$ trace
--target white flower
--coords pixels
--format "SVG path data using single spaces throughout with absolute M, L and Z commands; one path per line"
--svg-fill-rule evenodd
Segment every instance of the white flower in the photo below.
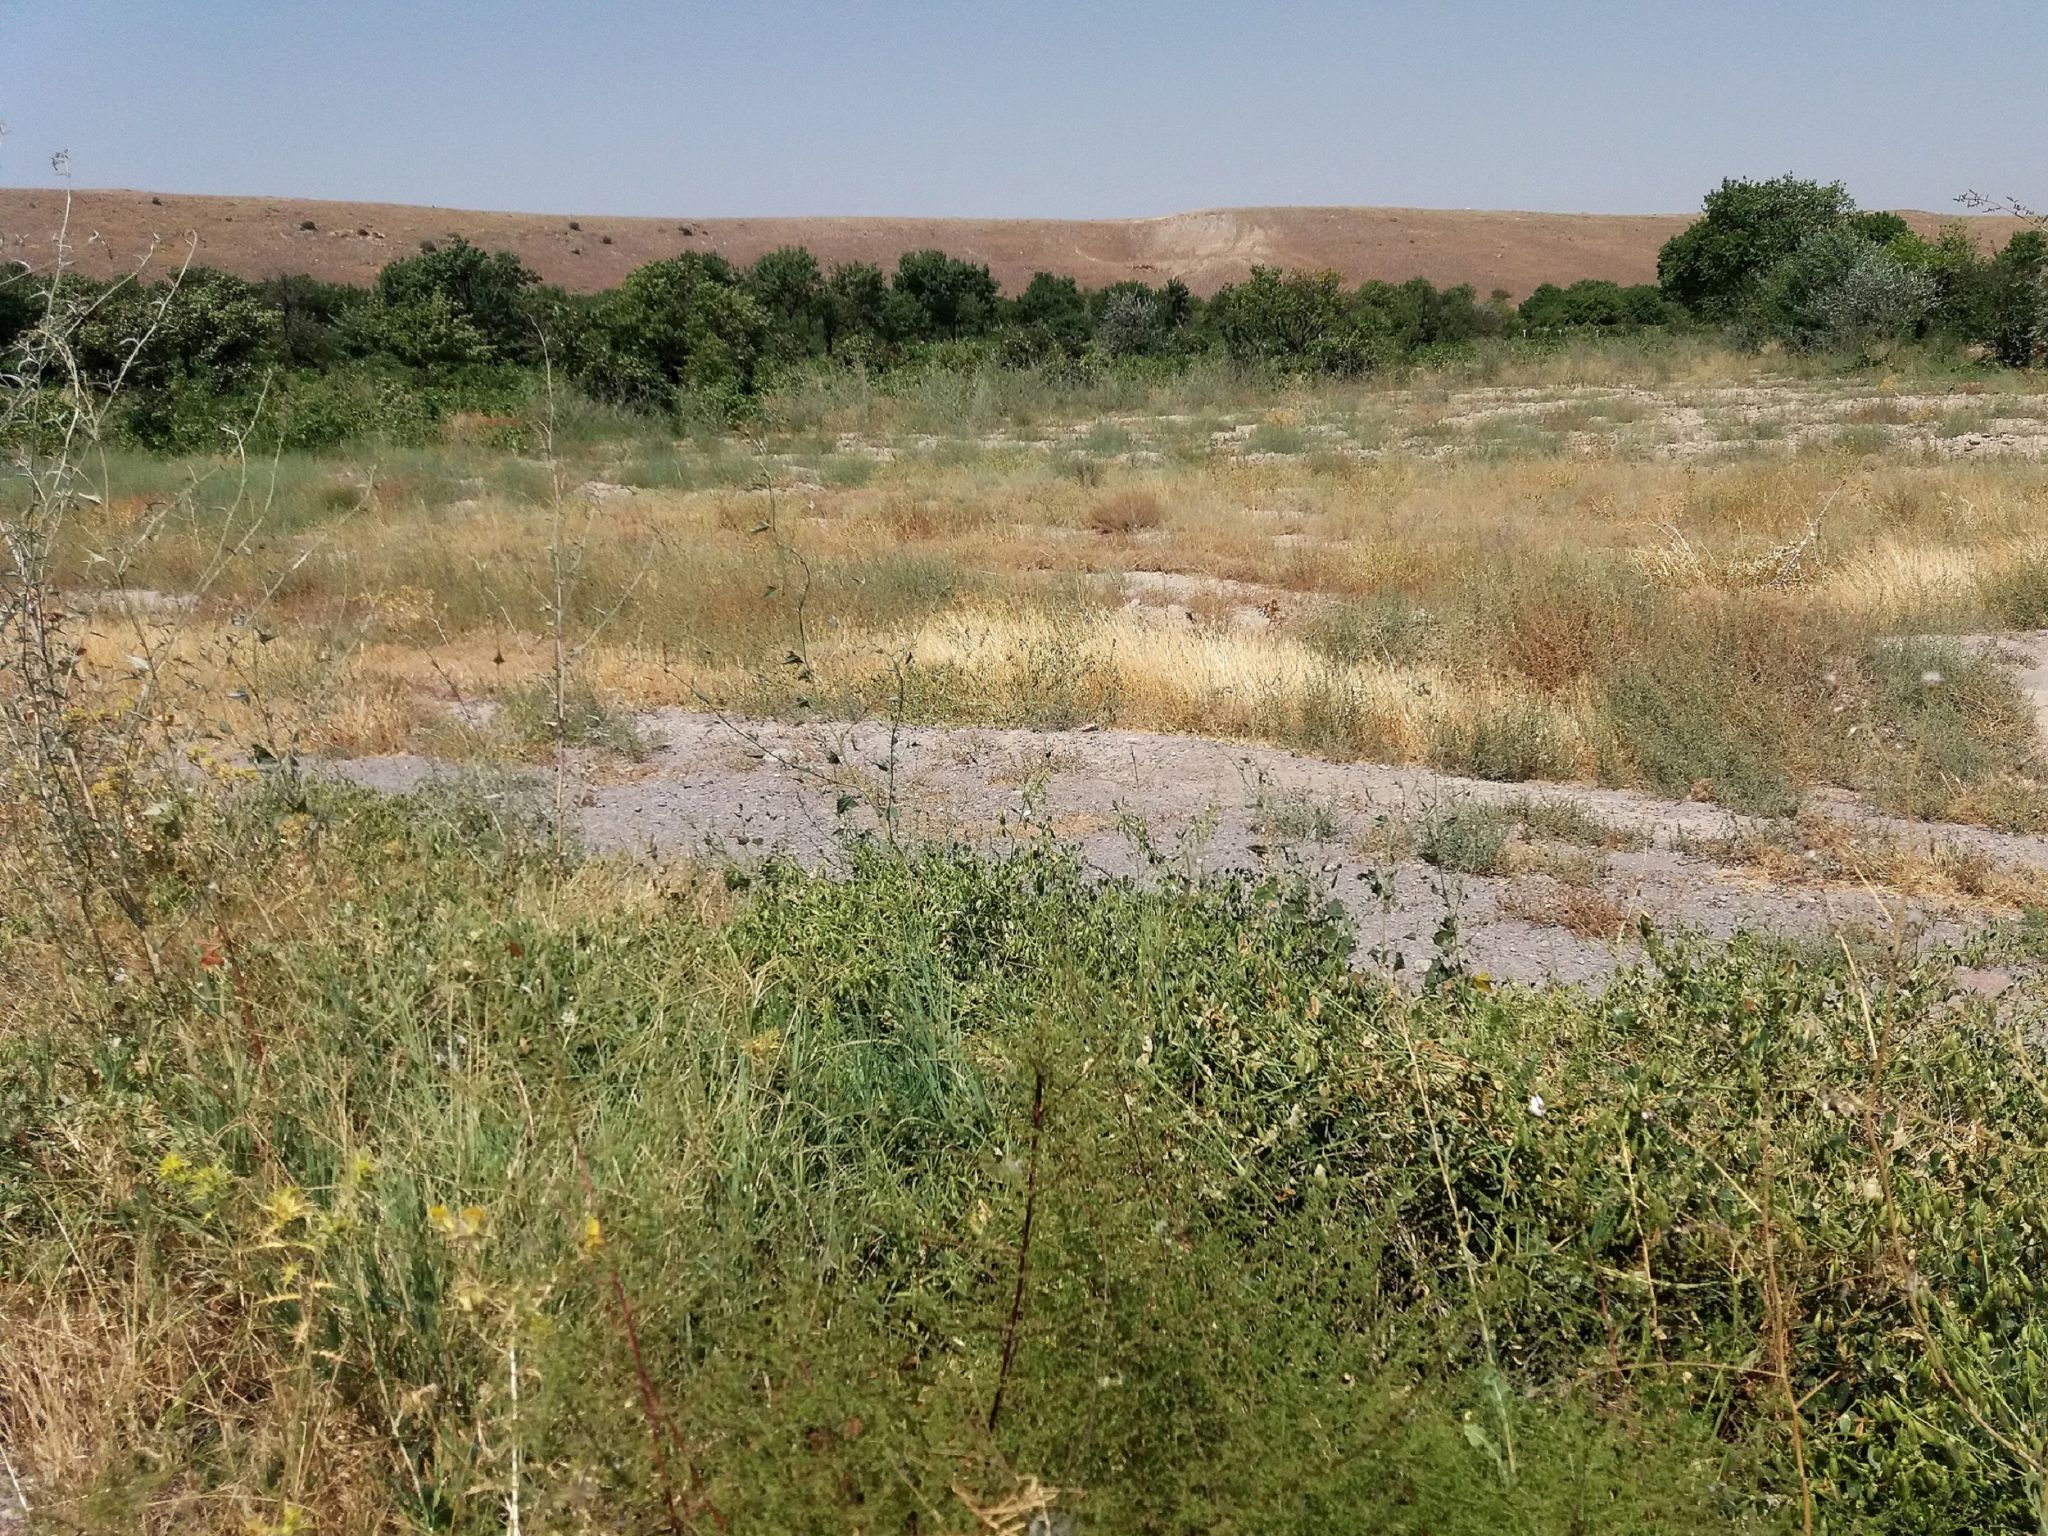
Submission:
M 1930 669 L 1922 673 L 1921 678 L 1923 685 L 1930 687 L 1939 686 L 1945 681 L 1944 676 L 1939 670 Z
M 1527 1107 L 1529 1112 L 1532 1116 L 1540 1118 L 1545 1116 L 1546 1112 L 1545 1101 L 1539 1092 L 1530 1096 Z

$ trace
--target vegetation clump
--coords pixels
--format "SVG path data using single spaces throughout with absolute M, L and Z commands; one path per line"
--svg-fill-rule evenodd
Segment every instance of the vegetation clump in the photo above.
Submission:
M 1006 859 L 861 846 L 839 876 L 770 865 L 724 890 L 558 859 L 514 801 L 446 785 L 410 802 L 286 781 L 195 812 L 169 844 L 143 916 L 158 975 L 86 968 L 67 990 L 25 989 L 0 1045 L 0 1297 L 11 1339 L 0 1373 L 0 1433 L 32 1498 L 81 1528 L 433 1525 L 496 1530 L 515 1496 L 529 1525 L 897 1526 L 1030 1500 L 1093 1525 L 1324 1528 L 1336 1517 L 1393 1530 L 1779 1529 L 1806 1502 L 1825 1523 L 1896 1532 L 2009 1528 L 2039 1515 L 2036 1230 L 2048 1216 L 2037 1046 L 1945 1009 L 1941 968 L 1867 971 L 1745 940 L 1721 951 L 1667 943 L 1607 993 L 1497 991 L 1450 968 L 1419 998 L 1348 970 L 1349 932 L 1305 885 L 1221 880 L 1102 881 L 1049 845 Z M 13 907 L 0 964 L 30 982 L 52 961 L 43 920 Z
M 803 248 L 773 250 L 743 270 L 715 253 L 691 252 L 645 264 L 607 292 L 581 297 L 548 286 L 514 257 L 451 237 L 387 265 L 367 291 L 286 275 L 255 284 L 198 267 L 158 284 L 21 273 L 0 284 L 0 367 L 51 294 L 79 317 L 79 360 L 88 383 L 129 397 L 118 424 L 134 440 L 157 448 L 203 448 L 255 416 L 257 437 L 289 447 L 319 447 L 362 435 L 421 441 L 454 413 L 500 411 L 537 391 L 537 374 L 642 412 L 727 422 L 753 414 L 764 391 L 797 375 L 848 370 L 876 377 L 1033 368 L 1068 380 L 1183 370 L 1205 358 L 1268 374 L 1353 377 L 1493 346 L 1554 347 L 1570 338 L 1711 328 L 1868 361 L 1913 341 L 1979 349 L 2000 363 L 2026 367 L 2048 342 L 2048 235 L 2027 230 L 1987 257 L 1958 225 L 1929 242 L 1892 214 L 1859 212 L 1844 187 L 1789 178 L 1725 182 L 1706 198 L 1701 218 L 1663 247 L 1658 284 L 1627 287 L 1597 279 L 1542 285 L 1521 301 L 1416 279 L 1346 288 L 1336 275 L 1259 268 L 1202 301 L 1178 280 L 1083 290 L 1072 278 L 1040 272 L 1015 296 L 1002 295 L 987 266 L 928 249 L 904 253 L 892 273 L 857 261 L 826 269 Z M 140 367 L 121 374 L 122 343 L 147 331 L 153 338 Z

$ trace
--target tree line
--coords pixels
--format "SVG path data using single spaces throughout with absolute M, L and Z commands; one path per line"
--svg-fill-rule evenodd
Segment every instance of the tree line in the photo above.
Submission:
M 292 274 L 256 282 L 197 267 L 171 281 L 98 284 L 69 273 L 56 282 L 23 269 L 0 279 L 0 368 L 22 376 L 54 313 L 87 388 L 121 389 L 123 431 L 150 447 L 203 447 L 225 423 L 251 420 L 284 446 L 314 447 L 367 433 L 424 438 L 448 411 L 511 409 L 531 397 L 541 369 L 602 401 L 725 419 L 745 414 L 776 383 L 811 367 L 858 369 L 1029 367 L 1079 374 L 1106 368 L 1170 371 L 1203 356 L 1281 373 L 1362 374 L 1454 352 L 1490 338 L 1540 342 L 1568 335 L 1718 327 L 1738 342 L 1837 350 L 1867 360 L 1905 342 L 1943 340 L 2015 367 L 2034 363 L 2048 338 L 2048 236 L 2025 230 L 1996 253 L 1982 253 L 1959 224 L 1926 241 L 1893 214 L 1858 211 L 1842 185 L 1783 179 L 1725 182 L 1706 198 L 1701 218 L 1663 247 L 1657 284 L 1545 283 L 1521 302 L 1416 278 L 1397 284 L 1259 267 L 1204 301 L 1178 280 L 1088 288 L 1043 271 L 1006 297 L 986 266 L 930 249 L 903 254 L 892 272 L 863 261 L 826 267 L 800 246 L 773 250 L 746 267 L 695 251 L 650 262 L 599 294 L 576 295 L 544 283 L 513 255 L 452 239 L 388 264 L 367 289 Z

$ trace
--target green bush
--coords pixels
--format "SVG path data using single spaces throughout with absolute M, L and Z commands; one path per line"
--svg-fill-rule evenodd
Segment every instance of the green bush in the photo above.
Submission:
M 1829 346 L 1862 348 L 1910 339 L 1933 306 L 1936 294 L 1934 281 L 1868 240 L 1846 221 L 1816 232 L 1764 277 L 1757 302 L 1767 330 L 1789 344 L 1806 350 Z
M 1632 666 L 1621 671 L 1608 687 L 1603 709 L 1615 741 L 1626 744 L 1626 754 L 1643 781 L 1679 799 L 1702 791 L 1730 809 L 1766 815 L 1787 815 L 1797 809 L 1798 796 L 1767 742 L 1751 734 L 1731 717 L 1712 678 L 1671 676 Z
M 251 385 L 271 358 L 279 331 L 279 318 L 252 284 L 213 269 L 192 267 L 176 278 L 152 285 L 123 281 L 82 299 L 87 307 L 68 335 L 79 369 L 92 384 L 111 389 L 118 380 L 124 389 L 143 392 L 190 380 L 196 386 L 231 392 Z
M 545 678 L 510 691 L 500 701 L 499 722 L 517 745 L 529 751 L 555 747 L 596 748 L 636 761 L 647 757 L 649 747 L 631 713 L 600 695 L 585 678 L 570 677 L 558 696 L 552 681 Z
M 1484 805 L 1461 805 L 1425 816 L 1418 848 L 1424 860 L 1435 867 L 1454 873 L 1486 875 L 1496 873 L 1512 827 L 1512 819 L 1496 807 Z
M 1764 276 L 1817 233 L 1841 225 L 1855 210 L 1843 184 L 1807 182 L 1789 175 L 1762 181 L 1726 179 L 1704 199 L 1701 217 L 1664 245 L 1657 260 L 1660 285 L 1673 300 L 1708 319 L 1734 319 L 1750 300 Z
M 426 360 L 453 362 L 536 362 L 540 348 L 532 303 L 539 283 L 536 275 L 508 251 L 485 252 L 459 236 L 422 254 L 390 262 L 378 274 L 369 311 L 387 311 L 383 322 L 369 322 L 369 335 L 393 337 L 403 346 L 428 354 Z M 393 355 L 412 362 L 405 352 L 386 345 Z
M 1385 344 L 1353 315 L 1336 273 L 1288 274 L 1256 265 L 1247 281 L 1222 288 L 1211 300 L 1204 314 L 1228 356 L 1237 364 L 1354 375 L 1375 365 L 1384 356 Z
M 2048 548 L 2038 548 L 1987 582 L 1985 596 L 1987 606 L 2001 624 L 2016 629 L 2048 629 Z
M 585 375 L 601 395 L 651 405 L 669 404 L 678 389 L 706 397 L 721 408 L 753 393 L 769 338 L 768 316 L 729 263 L 715 255 L 689 253 L 636 268 L 618 287 L 601 296 L 593 316 L 591 352 Z

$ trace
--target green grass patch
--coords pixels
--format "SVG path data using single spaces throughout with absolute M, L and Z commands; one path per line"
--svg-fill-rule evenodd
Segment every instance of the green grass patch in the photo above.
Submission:
M 1098 879 L 1057 846 L 1000 858 L 854 844 L 837 875 L 776 864 L 695 884 L 597 864 L 559 868 L 515 795 L 441 787 L 407 801 L 284 782 L 193 817 L 145 916 L 165 936 L 162 987 L 79 976 L 0 1035 L 0 1299 L 37 1323 L 10 1336 L 10 1383 L 76 1367 L 57 1316 L 95 1320 L 143 1367 L 76 1394 L 66 1411 L 100 1430 L 88 1456 L 31 1464 L 36 1492 L 86 1531 L 192 1519 L 218 1501 L 345 1528 L 503 1529 L 514 1447 L 529 1528 L 748 1529 L 974 1529 L 975 1512 L 1034 1498 L 1079 1529 L 1470 1532 L 1786 1530 L 1807 1493 L 1826 1528 L 1900 1532 L 2024 1528 L 2039 1488 L 1984 1424 L 2038 1423 L 2048 1398 L 2034 1343 L 2045 1302 L 2033 1235 L 2048 1218 L 2048 1106 L 2024 1035 L 1957 1027 L 1940 967 L 1858 979 L 1823 952 L 1664 946 L 1605 993 L 1497 991 L 1455 976 L 1411 999 L 1349 970 L 1350 929 L 1305 882 L 1208 878 Z M 17 1462 L 51 1444 L 9 1399 L 0 1414 Z M 194 1387 L 194 1359 L 233 1363 L 232 1396 Z M 0 964 L 29 964 L 28 930 L 6 926 Z M 311 1417 L 322 1430 L 295 1459 L 271 1450 Z M 1783 1397 L 1802 1413 L 1796 1459 Z

